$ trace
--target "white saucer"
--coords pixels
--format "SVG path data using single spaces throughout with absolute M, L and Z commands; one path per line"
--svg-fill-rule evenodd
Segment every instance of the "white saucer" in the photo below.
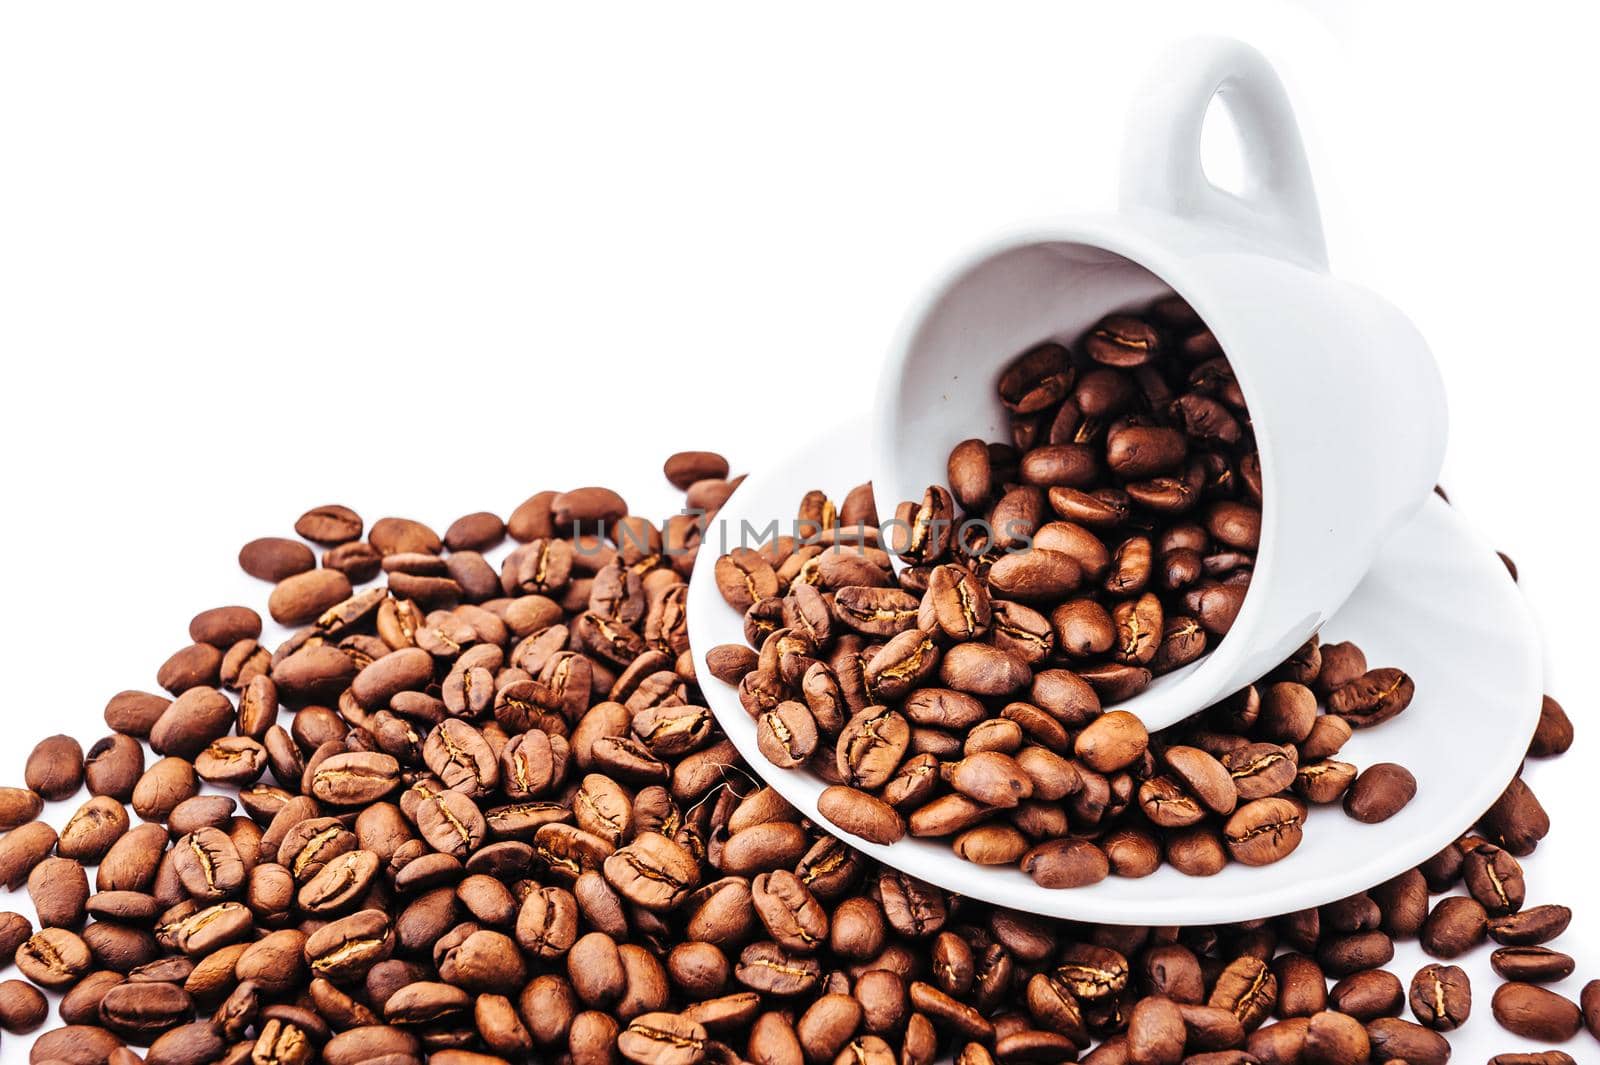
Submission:
M 723 602 L 710 572 L 719 554 L 739 544 L 740 528 L 762 530 L 775 520 L 788 532 L 803 493 L 819 487 L 836 500 L 867 477 L 864 425 L 837 430 L 796 450 L 786 461 L 749 477 L 722 508 L 700 552 L 689 596 L 689 631 L 696 665 L 710 708 L 749 766 L 796 807 L 867 855 L 947 890 L 1024 911 L 1098 923 L 1167 925 L 1212 924 L 1264 917 L 1329 902 L 1380 883 L 1432 855 L 1474 823 L 1514 775 L 1537 722 L 1543 688 L 1539 641 L 1529 611 L 1498 557 L 1448 504 L 1436 497 L 1388 544 L 1371 573 L 1322 632 L 1325 641 L 1354 640 L 1372 665 L 1402 667 L 1415 679 L 1416 697 L 1406 713 L 1374 729 L 1358 731 L 1339 757 L 1362 768 L 1379 761 L 1401 762 L 1419 782 L 1418 796 L 1400 813 L 1381 825 L 1363 825 L 1336 808 L 1313 808 L 1299 850 L 1276 864 L 1255 868 L 1232 864 L 1212 878 L 1187 877 L 1166 866 L 1142 879 L 1111 878 L 1085 889 L 1045 890 L 1016 868 L 979 867 L 956 857 L 945 841 L 906 838 L 888 848 L 839 832 L 817 814 L 816 800 L 824 785 L 814 774 L 773 767 L 757 749 L 754 721 L 743 709 L 733 688 L 711 677 L 703 656 L 718 644 L 744 642 L 741 615 Z

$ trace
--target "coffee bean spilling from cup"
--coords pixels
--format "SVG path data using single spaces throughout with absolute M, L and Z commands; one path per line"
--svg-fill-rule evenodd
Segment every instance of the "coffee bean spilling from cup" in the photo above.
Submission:
M 905 835 L 948 838 L 958 855 L 981 865 L 1019 865 L 1047 887 L 1072 887 L 1153 872 L 1163 860 L 1190 875 L 1216 874 L 1229 860 L 1260 866 L 1288 856 L 1301 841 L 1308 804 L 1342 803 L 1351 816 L 1370 823 L 1388 819 L 1413 798 L 1416 781 L 1397 764 L 1376 764 L 1363 773 L 1336 757 L 1354 728 L 1374 726 L 1406 710 L 1414 685 L 1402 669 L 1369 666 L 1357 645 L 1310 642 L 1267 678 L 1186 724 L 1150 736 L 1136 716 L 1104 706 L 1138 693 L 1158 674 L 1191 663 L 1231 626 L 1247 589 L 1260 529 L 1260 484 L 1246 408 L 1216 342 L 1181 301 L 1167 299 L 1143 317 L 1116 314 L 1098 323 L 1074 347 L 1043 343 L 1016 357 L 1000 375 L 999 394 L 1014 416 L 1014 446 L 965 441 L 949 457 L 950 487 L 933 486 L 884 528 L 906 567 L 896 575 L 860 487 L 837 509 L 818 491 L 802 500 L 794 536 L 734 549 L 716 563 L 719 590 L 746 618 L 746 636 L 759 655 L 718 648 L 713 666 L 757 719 L 762 752 L 779 767 L 811 767 L 831 783 L 818 808 L 839 827 L 874 842 L 891 843 Z
M 1491 1005 L 1505 1026 L 1531 1038 L 1560 1040 L 1585 1023 L 1600 1034 L 1600 982 L 1576 1004 L 1539 986 L 1576 965 L 1548 944 L 1570 917 L 1557 904 L 1530 905 L 1518 862 L 1549 829 L 1536 797 L 1517 780 L 1471 835 L 1395 881 L 1323 908 L 1233 926 L 1159 929 L 1063 924 L 955 897 L 865 859 L 758 784 L 703 707 L 683 628 L 683 594 L 705 518 L 678 514 L 655 526 L 605 489 L 537 493 L 509 516 L 469 514 L 439 536 L 420 522 L 384 518 L 370 527 L 345 506 L 316 507 L 295 524 L 301 539 L 258 539 L 240 553 L 245 570 L 276 583 L 267 605 L 276 622 L 301 628 L 271 647 L 255 609 L 227 605 L 195 614 L 186 644 L 155 671 L 162 692 L 121 691 L 105 705 L 110 734 L 88 745 L 55 735 L 33 749 L 22 786 L 0 788 L 0 883 L 27 890 L 37 917 L 0 912 L 0 958 L 27 978 L 0 981 L 0 1027 L 17 1034 L 43 1029 L 56 991 L 62 1025 L 39 1034 L 29 1060 L 47 1065 L 148 1062 L 152 1065 L 401 1065 L 557 1061 L 580 1065 L 933 1065 L 1040 1065 L 1068 1061 L 1209 1065 L 1257 1061 L 1443 1063 L 1446 1032 L 1470 1015 L 1472 989 L 1453 965 L 1429 965 L 1407 985 L 1384 969 L 1394 937 L 1417 936 L 1443 963 L 1491 937 L 1505 984 Z M 665 466 L 694 509 L 712 515 L 733 488 L 719 456 L 689 452 Z M 1558 754 L 1571 743 L 1571 723 L 1551 700 L 1530 755 Z M 71 800 L 90 793 L 58 830 L 39 820 L 45 803 Z M 801 608 L 814 614 L 827 585 L 790 575 Z M 796 551 L 794 571 L 858 564 Z M 806 505 L 824 539 L 836 516 L 815 498 Z M 871 493 L 856 492 L 842 513 L 867 517 Z M 519 543 L 496 566 L 486 558 L 508 534 Z M 877 739 L 859 729 L 863 763 Z
M 737 685 L 740 702 L 756 720 L 760 751 L 779 768 L 815 772 L 828 782 L 818 810 L 838 827 L 877 844 L 905 837 L 948 838 L 957 855 L 981 865 L 1018 865 L 1045 887 L 1079 887 L 1117 876 L 1149 876 L 1165 861 L 1187 875 L 1212 875 L 1230 861 L 1261 866 L 1287 857 L 1300 843 L 1309 805 L 1340 804 L 1355 819 L 1374 824 L 1397 814 L 1415 794 L 1416 781 L 1402 766 L 1384 762 L 1359 770 L 1337 756 L 1355 729 L 1376 726 L 1407 709 L 1414 684 L 1399 668 L 1371 668 L 1356 644 L 1309 642 L 1268 677 L 1190 720 L 1151 736 L 1131 712 L 1102 709 L 1101 694 L 1059 651 L 1058 633 L 1037 613 L 1008 598 L 970 561 L 941 562 L 926 571 L 893 573 L 887 553 L 871 544 L 870 523 L 841 523 L 836 509 L 813 492 L 802 502 L 800 524 L 818 526 L 810 544 L 783 537 L 755 549 L 737 548 L 716 563 L 718 584 L 729 603 L 743 607 L 749 645 L 712 648 L 707 665 L 720 680 Z
M 1174 297 L 1154 304 L 1144 315 L 1109 315 L 1071 345 L 1044 342 L 1018 355 L 1000 374 L 997 394 L 1012 418 L 1010 442 L 963 441 L 948 457 L 948 486 L 931 486 L 921 501 L 903 503 L 896 512 L 897 551 L 919 573 L 951 561 L 966 562 L 999 598 L 1016 603 L 1036 627 L 1043 618 L 1057 635 L 1054 650 L 1110 704 L 1143 691 L 1153 677 L 1193 662 L 1230 630 L 1247 593 L 1261 534 L 1262 480 L 1249 411 L 1223 351 L 1185 302 Z

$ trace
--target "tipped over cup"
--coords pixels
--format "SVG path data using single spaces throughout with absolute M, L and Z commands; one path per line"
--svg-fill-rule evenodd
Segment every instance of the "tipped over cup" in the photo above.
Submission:
M 1248 407 L 1259 463 L 1262 521 L 1248 589 L 1230 626 L 1200 659 L 1160 676 L 1120 704 L 1153 729 L 1176 723 L 1258 679 L 1310 638 L 1348 599 L 1390 537 L 1417 513 L 1437 480 L 1448 424 L 1442 381 L 1425 342 L 1401 312 L 1371 293 L 1330 274 L 1311 174 L 1285 90 L 1264 56 L 1237 41 L 1205 40 L 1181 46 L 1136 101 L 1125 143 L 1119 209 L 1111 215 L 1071 219 L 1011 235 L 970 256 L 938 283 L 909 321 L 883 372 L 877 396 L 875 488 L 879 504 L 921 499 L 929 486 L 947 484 L 950 451 L 965 440 L 1007 441 L 1011 425 L 995 384 L 1015 356 L 1048 340 L 1072 347 L 1107 314 L 1136 311 L 1174 295 L 1187 302 L 1224 351 Z M 1239 130 L 1246 185 L 1238 194 L 1214 186 L 1201 167 L 1201 129 L 1210 106 L 1228 106 Z

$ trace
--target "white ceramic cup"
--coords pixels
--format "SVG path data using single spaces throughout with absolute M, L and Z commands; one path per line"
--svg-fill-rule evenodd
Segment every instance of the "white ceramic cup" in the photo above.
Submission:
M 1448 422 L 1442 383 L 1422 337 L 1398 311 L 1371 293 L 1330 276 L 1314 190 L 1295 120 L 1282 84 L 1261 54 L 1237 41 L 1207 40 L 1186 43 L 1167 59 L 1135 104 L 1125 138 L 1120 211 L 1018 233 L 964 260 L 913 315 L 883 373 L 877 397 L 875 491 L 882 512 L 947 480 L 948 452 L 963 439 L 1008 440 L 1008 420 L 994 389 L 999 372 L 1014 355 L 1047 338 L 1071 342 L 1108 312 L 1136 309 L 1175 291 L 1194 307 L 1227 353 L 1249 406 L 1261 461 L 1264 500 L 1261 539 L 1251 586 L 1233 628 L 1206 657 L 1164 677 L 1122 705 L 1156 729 L 1183 719 L 1262 676 L 1311 636 L 1349 598 L 1387 538 L 1416 513 L 1437 480 Z M 1204 115 L 1218 99 L 1230 108 L 1239 130 L 1247 185 L 1238 196 L 1214 186 L 1203 173 L 1199 146 Z

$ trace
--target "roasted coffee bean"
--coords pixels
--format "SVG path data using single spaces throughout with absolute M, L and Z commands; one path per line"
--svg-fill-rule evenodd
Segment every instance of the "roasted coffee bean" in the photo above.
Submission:
M 526 543 L 535 539 L 553 536 L 557 530 L 551 506 L 557 493 L 550 491 L 537 492 L 515 508 L 507 518 L 507 531 L 517 542 Z
M 944 653 L 939 663 L 938 677 L 945 687 L 980 697 L 1010 695 L 1030 682 L 1030 672 L 1026 661 L 1017 654 L 999 647 L 980 643 L 964 642 L 956 645 Z
M 337 569 L 310 569 L 285 577 L 279 581 L 268 600 L 268 611 L 276 622 L 288 626 L 306 625 L 318 619 L 324 612 L 352 596 L 352 587 L 348 578 Z
M 688 893 L 698 886 L 699 876 L 694 856 L 682 846 L 660 833 L 644 832 L 605 859 L 603 869 L 607 882 L 628 900 L 648 910 L 669 910 L 675 908 Z
M 1531 853 L 1541 839 L 1548 833 L 1550 825 L 1549 817 L 1526 782 L 1520 776 L 1511 783 L 1481 820 L 1480 827 L 1488 838 L 1516 856 L 1525 856 Z
M 0 963 L 9 964 L 14 958 L 17 948 L 33 934 L 33 928 L 27 918 L 18 913 L 7 911 L 0 911 Z
M 1119 368 L 1129 368 L 1149 363 L 1162 353 L 1162 335 L 1149 323 L 1132 315 L 1118 314 L 1106 317 L 1091 329 L 1084 341 L 1085 352 L 1096 362 Z
M 1075 753 L 1082 762 L 1098 772 L 1110 773 L 1128 766 L 1144 754 L 1149 742 L 1149 735 L 1137 717 L 1124 711 L 1111 711 L 1099 717 L 1080 733 L 1075 742 Z
M 224 606 L 203 611 L 193 617 L 189 625 L 189 637 L 196 643 L 205 643 L 225 650 L 239 641 L 258 639 L 262 631 L 262 621 L 259 614 L 251 608 L 243 606 Z
M 1261 959 L 1246 954 L 1230 962 L 1218 976 L 1208 1001 L 1208 1005 L 1228 1010 L 1249 1030 L 1260 1024 L 1271 1010 L 1278 991 L 1277 979 Z
M 168 831 L 161 824 L 145 824 L 133 828 L 114 842 L 96 870 L 96 891 L 144 891 L 151 887 L 169 839 Z
M 1457 966 L 1430 964 L 1418 971 L 1411 981 L 1409 999 L 1414 1014 L 1421 1023 L 1437 1031 L 1451 1031 L 1465 1023 L 1471 1013 L 1471 986 L 1466 972 Z
M 113 1031 L 131 1038 L 145 1040 L 185 1022 L 193 1015 L 193 1004 L 188 994 L 174 984 L 159 982 L 129 982 L 109 989 L 99 1005 L 100 1021 Z
M 171 701 L 149 693 L 129 690 L 121 692 L 111 697 L 104 710 L 104 717 L 108 726 L 117 732 L 132 736 L 147 736 L 154 723 Z
M 1520 863 L 1507 852 L 1491 844 L 1483 844 L 1467 854 L 1463 868 L 1463 877 L 1470 893 L 1491 916 L 1502 916 L 1522 908 L 1525 896 L 1525 887 Z
M 699 1065 L 705 1059 L 709 1037 L 705 1027 L 678 1014 L 663 1012 L 648 1012 L 634 1018 L 617 1037 L 616 1049 L 624 1057 L 638 1065 Z M 758 1032 L 751 1039 L 758 1047 L 766 1042 Z M 757 1053 L 757 1057 L 770 1061 L 764 1054 Z
M 939 662 L 939 649 L 932 636 L 920 630 L 913 629 L 892 637 L 865 667 L 864 678 L 868 691 L 878 700 L 886 702 L 900 699 L 917 683 L 932 675 Z
M 291 654 L 274 667 L 271 677 L 277 688 L 279 697 L 286 706 L 298 707 L 323 699 L 333 702 L 354 677 L 357 669 L 355 660 L 349 655 L 335 647 L 324 644 L 311 644 Z
M 607 526 L 628 514 L 627 504 L 619 494 L 609 488 L 590 486 L 557 493 L 550 501 L 551 515 L 558 527 L 586 524 L 592 527 L 596 525 Z
M 127 980 L 125 974 L 101 969 L 90 973 L 62 995 L 60 1013 L 62 1020 L 69 1025 L 82 1025 L 97 1024 L 99 1003 L 109 988 L 122 984 Z M 48 1037 L 48 1032 L 41 1040 Z
M 41 927 L 76 928 L 82 926 L 90 893 L 88 880 L 81 862 L 63 857 L 45 858 L 31 871 L 27 879 L 27 888 Z
M 1220 833 L 1204 824 L 1188 828 L 1175 830 L 1168 833 L 1165 840 L 1164 858 L 1186 876 L 1210 876 L 1220 872 L 1227 862 L 1228 856 L 1225 844 Z
M 1337 900 L 1322 907 L 1319 912 L 1320 928 L 1341 933 L 1366 932 L 1378 927 L 1381 923 L 1381 912 L 1378 905 L 1368 893 L 1363 892 Z
M 834 785 L 823 790 L 817 800 L 819 812 L 835 826 L 871 842 L 884 845 L 893 843 L 905 835 L 905 823 L 894 808 L 871 794 L 852 788 Z
M 1220 758 L 1233 780 L 1239 799 L 1247 801 L 1265 798 L 1279 793 L 1291 785 L 1298 771 L 1296 757 L 1292 749 L 1265 743 L 1250 743 L 1229 751 Z
M 1382 931 L 1365 931 L 1324 937 L 1317 948 L 1317 960 L 1326 972 L 1337 978 L 1366 969 L 1374 969 L 1388 963 L 1394 956 L 1393 941 Z
M 323 553 L 321 560 L 323 567 L 341 572 L 356 586 L 373 579 L 381 572 L 382 555 L 366 541 L 355 541 L 332 547 Z
M 347 910 L 359 901 L 372 884 L 381 864 L 379 857 L 371 851 L 352 850 L 329 860 L 325 866 L 299 889 L 296 901 L 301 909 L 312 914 L 330 914 Z
M 350 508 L 339 504 L 330 504 L 309 509 L 294 523 L 295 533 L 318 544 L 335 545 L 359 539 L 364 529 L 364 524 L 360 516 Z
M 1408 707 L 1414 695 L 1414 683 L 1408 675 L 1398 669 L 1384 668 L 1369 671 L 1334 690 L 1326 697 L 1329 712 L 1338 715 L 1357 728 L 1366 728 L 1380 724 L 1396 716 Z
M 757 942 L 744 949 L 735 968 L 735 978 L 744 986 L 760 993 L 784 997 L 805 993 L 815 988 L 821 980 L 822 972 L 819 963 L 813 958 L 791 954 L 775 942 Z
M 65 858 L 92 865 L 97 864 L 103 859 L 117 840 L 128 830 L 130 823 L 127 811 L 119 801 L 108 796 L 98 796 L 83 804 L 64 824 L 57 846 L 58 852 Z
M 1110 874 L 1110 863 L 1105 851 L 1090 841 L 1073 839 L 1056 839 L 1043 842 L 1033 847 L 1022 856 L 1020 864 L 1023 871 L 1044 887 L 1060 888 L 1086 886 L 1103 880 Z
M 1223 834 L 1229 852 L 1235 860 L 1248 865 L 1261 865 L 1280 860 L 1295 850 L 1301 841 L 1303 817 L 1300 809 L 1288 800 L 1273 797 L 1255 800 L 1240 806 L 1225 823 Z
M 855 715 L 847 722 L 838 739 L 836 764 L 841 777 L 853 786 L 868 789 L 880 787 L 887 782 L 905 754 L 910 742 L 910 731 L 905 718 L 898 712 L 882 706 L 872 706 Z
M 83 929 L 82 938 L 96 964 L 119 972 L 138 973 L 158 959 L 161 947 L 155 936 L 144 930 L 130 927 L 113 922 L 96 922 Z
M 956 501 L 967 510 L 978 509 L 989 498 L 993 488 L 993 473 L 988 446 L 981 440 L 972 438 L 959 444 L 951 451 L 947 468 L 950 489 Z
M 313 974 L 343 983 L 363 975 L 374 965 L 388 958 L 395 945 L 388 915 L 380 910 L 364 910 L 322 926 L 305 939 L 303 950 L 306 961 Z
M 1545 695 L 1542 701 L 1540 718 L 1528 750 L 1531 756 L 1544 758 L 1563 754 L 1571 747 L 1574 736 L 1573 724 L 1561 705 L 1549 695 Z
M 81 937 L 65 928 L 45 927 L 19 946 L 15 956 L 15 962 L 19 970 L 32 982 L 47 989 L 59 990 L 72 985 L 88 971 L 92 962 L 90 950 Z
M 27 787 L 44 799 L 56 801 L 68 798 L 79 789 L 84 779 L 84 755 L 78 740 L 58 734 L 40 742 L 29 755 L 25 766 L 24 775 Z
M 1055 974 L 1079 1001 L 1094 1001 L 1118 995 L 1127 987 L 1131 972 L 1127 957 L 1113 949 L 1089 944 L 1069 946 L 1061 955 Z
M 831 604 L 834 617 L 851 629 L 869 636 L 892 637 L 917 626 L 921 608 L 916 596 L 900 589 L 868 586 L 851 586 L 838 589 Z M 957 602 L 957 611 L 948 617 L 953 624 L 959 624 L 962 616 Z M 930 599 L 929 612 L 934 611 L 937 600 Z M 936 612 L 929 621 L 938 621 Z M 930 578 L 929 597 L 933 596 Z M 793 594 L 800 594 L 797 588 Z
M 1580 996 L 1580 1003 L 1585 1025 L 1590 1034 L 1600 1040 L 1600 980 L 1590 980 L 1582 989 Z
M 729 474 L 729 461 L 718 453 L 707 451 L 683 451 L 669 456 L 662 469 L 668 481 L 679 490 L 688 490 L 695 482 L 713 479 L 725 479 Z
M 57 846 L 58 836 L 55 830 L 43 822 L 30 821 L 0 836 L 0 882 L 13 891 L 22 885 L 36 866 L 48 857 Z
M 808 707 L 804 703 L 790 700 L 779 703 L 758 717 L 757 742 L 763 754 L 774 764 L 784 768 L 792 768 L 805 762 L 816 751 L 819 737 L 816 721 Z
M 1031 414 L 1052 406 L 1063 398 L 1072 384 L 1073 374 L 1067 349 L 1056 343 L 1044 343 L 1031 348 L 1014 359 L 1001 374 L 998 385 L 999 396 L 1009 409 L 1018 414 Z
M 312 570 L 316 564 L 315 556 L 305 544 L 284 538 L 267 537 L 250 541 L 241 548 L 238 557 L 239 565 L 246 573 L 259 579 L 275 583 L 293 575 Z
M 24 981 L 8 980 L 0 983 L 0 1027 L 14 1034 L 22 1034 L 34 1031 L 44 1023 L 48 1016 L 48 1002 L 38 990 Z
M 43 801 L 39 795 L 31 790 L 22 788 L 0 787 L 0 831 L 8 832 L 13 829 L 36 818 L 43 807 Z M 138 745 L 134 743 L 136 750 Z
M 942 771 L 945 779 L 955 791 L 986 807 L 1009 808 L 1031 797 L 1033 789 L 1032 780 L 1015 760 L 1000 750 L 980 750 L 975 751 L 959 761 L 946 763 Z
M 1495 942 L 1509 946 L 1525 946 L 1541 944 L 1555 938 L 1565 931 L 1571 919 L 1571 910 L 1564 906 L 1547 904 L 1528 908 L 1517 913 L 1489 919 L 1487 923 L 1488 934 Z
M 1353 818 L 1367 824 L 1382 822 L 1393 816 L 1406 806 L 1415 795 L 1418 784 L 1410 772 L 1403 767 L 1392 763 L 1377 763 L 1365 769 L 1350 786 L 1344 797 L 1344 809 Z
M 416 808 L 416 822 L 423 839 L 436 850 L 461 860 L 483 843 L 487 828 L 486 820 L 476 804 L 463 792 L 447 790 L 434 793 L 420 800 Z
M 1421 945 L 1432 956 L 1446 959 L 1455 958 L 1481 944 L 1487 935 L 1487 916 L 1482 905 L 1470 897 L 1452 896 L 1440 900 L 1430 913 L 1420 932 Z
M 842 1051 L 859 1027 L 862 1017 L 862 1008 L 858 1000 L 847 994 L 830 993 L 818 997 L 800 1017 L 796 1025 L 796 1035 L 807 1061 L 832 1061 Z M 914 984 L 912 994 L 916 993 Z
M 157 671 L 157 684 L 175 696 L 198 685 L 214 684 L 218 682 L 225 655 L 223 650 L 207 644 L 195 643 L 172 654 Z
M 778 595 L 779 587 L 776 572 L 770 564 L 756 552 L 748 548 L 739 548 L 718 560 L 715 570 L 716 583 L 725 600 L 736 609 L 743 612 L 759 601 Z
M 1196 747 L 1176 745 L 1167 748 L 1162 755 L 1164 763 L 1188 791 L 1194 795 L 1212 812 L 1225 816 L 1233 813 L 1238 803 L 1238 790 L 1231 773 L 1216 757 Z
M 1275 1009 L 1276 1015 L 1282 1018 L 1295 1017 L 1309 1017 L 1327 1008 L 1327 988 L 1325 975 L 1314 959 L 1304 954 L 1288 953 L 1279 956 L 1271 961 L 1271 970 L 1278 984 L 1278 1001 Z
M 371 752 L 353 752 L 333 755 L 322 762 L 311 776 L 310 791 L 317 799 L 335 806 L 356 806 L 370 803 L 386 797 L 399 784 L 399 764 L 392 756 Z
M 92 1065 L 103 1062 L 107 1065 L 124 1065 L 127 1059 L 114 1057 L 125 1049 L 123 1042 L 119 1037 L 95 1023 L 69 1025 L 43 1033 L 36 1040 L 30 1052 L 30 1061 L 44 1065 L 52 1065 L 57 1062 Z
M 1127 1036 L 1130 1061 L 1145 1065 L 1176 1065 L 1182 1059 L 1188 1036 L 1183 1015 L 1176 1003 L 1162 996 L 1152 996 L 1138 1000 L 1129 1015 Z
M 439 777 L 445 787 L 473 798 L 492 792 L 499 782 L 499 766 L 496 754 L 482 733 L 461 719 L 451 717 L 442 722 L 430 732 L 423 746 L 423 759 L 430 770 Z
M 197 775 L 209 783 L 242 786 L 252 783 L 262 775 L 267 766 L 268 756 L 264 747 L 248 736 L 222 737 L 213 742 L 195 756 L 194 762 Z
M 1372 889 L 1370 895 L 1380 906 L 1383 930 L 1397 938 L 1415 935 L 1425 922 L 1428 910 L 1428 884 L 1421 871 L 1412 869 Z
M 85 784 L 92 795 L 110 797 L 120 804 L 129 800 L 144 768 L 144 751 L 138 741 L 126 735 L 119 734 L 102 738 L 89 748 L 85 761 Z
M 368 534 L 368 541 L 386 557 L 394 554 L 417 552 L 437 555 L 442 550 L 442 541 L 432 529 L 420 522 L 410 519 L 394 517 L 384 517 L 373 523 Z
M 434 678 L 434 657 L 419 648 L 401 648 L 377 659 L 360 671 L 352 681 L 350 690 L 357 702 L 365 708 L 374 709 L 387 705 L 399 692 L 410 690 L 422 690 Z
M 1189 795 L 1172 779 L 1163 776 L 1151 778 L 1139 786 L 1139 806 L 1151 823 L 1162 828 L 1180 828 L 1196 824 L 1205 818 L 1205 811 L 1199 802 Z
M 1304 765 L 1297 771 L 1294 784 L 1295 792 L 1310 802 L 1318 804 L 1330 804 L 1341 800 L 1359 775 L 1356 766 L 1329 759 Z
M 246 869 L 232 841 L 225 833 L 215 828 L 202 828 L 179 839 L 173 847 L 173 861 L 176 872 L 190 896 L 196 899 L 215 900 L 229 897 L 243 885 Z
M 1297 745 L 1303 758 L 1309 761 L 1329 760 L 1341 750 L 1354 733 L 1352 727 L 1341 718 L 1326 713 L 1317 717 L 1309 735 Z
M 150 731 L 150 746 L 159 754 L 191 759 L 212 742 L 225 736 L 234 723 L 235 711 L 232 703 L 221 692 L 206 686 L 198 686 L 185 691 L 166 709 Z
M 947 553 L 954 538 L 954 500 L 943 486 L 931 485 L 925 492 L 920 503 L 915 504 L 908 501 L 897 508 L 895 520 L 894 550 L 909 564 L 931 564 L 940 561 Z
M 179 804 L 195 795 L 198 789 L 198 782 L 192 764 L 180 757 L 170 756 L 156 761 L 141 777 L 135 786 L 131 801 L 134 811 L 146 821 L 159 821 L 167 819 Z
M 729 684 L 736 684 L 748 673 L 752 672 L 757 666 L 757 656 L 754 650 L 735 644 L 724 644 L 711 649 L 706 656 L 707 668 L 716 679 Z
M 1005 555 L 990 568 L 988 579 L 990 587 L 1002 597 L 1030 602 L 1062 598 L 1079 587 L 1083 580 L 1082 568 L 1073 557 L 1063 552 L 1040 547 L 1034 547 Z
M 1495 992 L 1491 1004 L 1495 1020 L 1505 1029 L 1525 1038 L 1550 1043 L 1563 1042 L 1575 1036 L 1583 1025 L 1583 1016 L 1578 1005 L 1561 995 L 1536 985 L 1512 982 L 1500 986 Z
M 1491 954 L 1491 964 L 1495 972 L 1507 980 L 1535 983 L 1551 982 L 1563 979 L 1573 972 L 1576 964 L 1574 959 L 1568 955 L 1542 947 L 1530 946 L 1526 947 L 1500 947 Z
M 221 947 L 248 938 L 253 931 L 250 911 L 240 903 L 230 901 L 199 908 L 170 922 L 162 929 L 174 946 L 191 957 L 205 955 Z

